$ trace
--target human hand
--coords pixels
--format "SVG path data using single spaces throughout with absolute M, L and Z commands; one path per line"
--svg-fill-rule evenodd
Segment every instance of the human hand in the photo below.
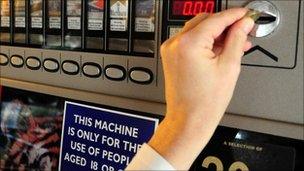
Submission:
M 181 33 L 166 41 L 161 47 L 161 53 L 165 77 L 165 84 L 167 108 L 166 117 L 155 134 L 148 144 L 157 151 L 173 165 L 177 169 L 188 169 L 197 156 L 206 145 L 210 139 L 221 119 L 232 97 L 233 93 L 241 68 L 241 59 L 244 54 L 251 47 L 251 43 L 247 40 L 247 36 L 254 26 L 254 21 L 248 17 L 244 17 L 248 10 L 243 8 L 233 9 L 210 15 L 206 14 L 201 14 L 187 22 Z

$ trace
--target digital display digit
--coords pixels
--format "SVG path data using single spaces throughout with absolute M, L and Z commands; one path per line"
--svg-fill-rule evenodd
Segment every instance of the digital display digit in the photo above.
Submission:
M 173 18 L 184 17 L 189 17 L 194 16 L 200 13 L 214 13 L 215 10 L 216 0 L 171 0 L 171 6 L 170 4 L 171 10 L 171 15 Z

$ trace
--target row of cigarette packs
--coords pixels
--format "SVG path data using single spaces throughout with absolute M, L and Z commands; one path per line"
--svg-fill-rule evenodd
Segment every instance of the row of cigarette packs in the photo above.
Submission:
M 44 48 L 71 50 L 89 51 L 120 54 L 153 56 L 155 49 L 155 25 L 157 0 L 0 0 L 0 42 L 2 45 L 25 46 Z

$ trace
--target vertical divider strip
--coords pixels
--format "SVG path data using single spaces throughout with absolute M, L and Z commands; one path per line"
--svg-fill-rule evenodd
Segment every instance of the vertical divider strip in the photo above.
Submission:
M 28 46 L 29 44 L 29 26 L 30 28 L 29 24 L 29 20 L 30 14 L 29 15 L 30 9 L 29 11 L 30 5 L 30 0 L 26 0 L 25 3 L 25 36 L 26 34 L 25 40 L 26 38 L 25 42 L 25 45 Z
M 159 83 L 159 77 L 160 69 L 159 64 L 161 61 L 160 55 L 160 51 L 158 47 L 162 46 L 161 45 L 162 27 L 163 27 L 162 22 L 163 10 L 160 9 L 163 9 L 163 2 L 156 0 L 155 22 L 155 44 L 154 51 L 155 49 L 154 57 L 156 61 L 156 65 L 155 76 L 156 87 L 158 87 Z
M 62 49 L 65 45 L 65 20 L 66 10 L 65 3 L 66 5 L 66 0 L 61 0 L 62 5 L 61 12 L 61 31 L 62 29 L 61 34 L 61 47 Z
M 107 32 L 108 28 L 108 17 L 109 19 L 108 10 L 108 0 L 104 0 L 104 21 L 103 25 L 104 29 L 104 40 L 103 38 L 104 44 L 104 51 L 108 50 L 107 49 L 107 42 L 108 36 Z
M 13 34 L 14 29 L 13 31 L 13 27 L 14 21 L 13 23 L 14 18 L 14 14 L 13 10 L 14 10 L 13 4 L 13 0 L 9 0 L 10 2 L 10 45 L 14 44 L 13 43 L 13 38 L 14 32 Z
M 12 13 L 11 18 L 12 22 L 11 20 L 12 25 L 11 26 L 12 31 L 10 32 L 12 33 L 11 38 L 11 45 L 14 45 L 15 29 L 15 0 L 11 0 L 11 4 L 12 8 L 11 13 Z
M 47 28 L 46 23 L 46 9 L 47 11 L 46 6 L 46 0 L 43 0 L 42 3 L 43 3 L 42 8 L 42 23 L 43 21 L 42 26 L 43 27 L 42 30 L 43 40 L 42 47 L 45 48 L 46 44 L 46 26 Z
M 85 29 L 86 25 L 85 24 L 85 19 L 83 18 L 87 17 L 87 13 L 88 11 L 86 7 L 86 6 L 88 2 L 88 0 L 82 0 L 82 6 L 81 21 L 82 24 L 81 29 L 82 27 L 81 33 L 82 31 L 81 38 L 82 36 L 81 41 L 81 49 L 84 50 L 85 50 Z
M 129 5 L 128 10 L 129 8 L 129 12 L 128 16 L 129 14 L 128 23 L 129 33 L 128 40 L 129 38 L 128 43 L 128 53 L 130 54 L 132 50 L 132 38 L 133 24 L 132 19 L 133 21 L 133 13 L 134 15 L 133 11 L 134 7 L 133 9 L 133 3 L 134 5 L 136 4 L 132 2 L 134 1 L 133 0 L 129 0 L 129 4 L 127 5 Z

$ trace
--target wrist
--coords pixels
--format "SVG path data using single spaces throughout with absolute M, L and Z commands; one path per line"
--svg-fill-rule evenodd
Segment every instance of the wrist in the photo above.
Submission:
M 193 162 L 208 142 L 214 130 L 210 130 L 207 126 L 204 130 L 202 124 L 198 125 L 188 121 L 176 118 L 183 118 L 181 117 L 174 117 L 177 119 L 171 119 L 170 117 L 166 117 L 161 124 L 154 135 L 151 139 L 148 144 L 167 160 L 173 167 L 179 170 L 188 170 L 191 166 Z

